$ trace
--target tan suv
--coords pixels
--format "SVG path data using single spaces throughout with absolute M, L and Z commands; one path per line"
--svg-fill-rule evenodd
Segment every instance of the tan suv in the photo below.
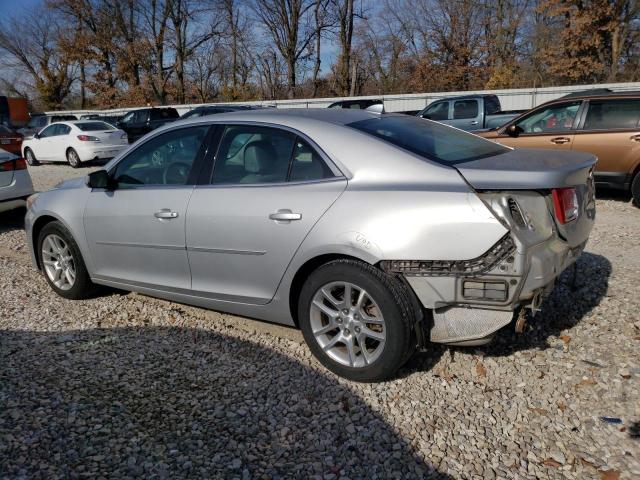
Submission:
M 573 150 L 589 152 L 599 157 L 595 172 L 596 186 L 630 190 L 635 204 L 640 207 L 640 92 L 613 92 L 609 90 L 601 89 L 571 94 L 543 104 L 523 114 L 497 129 L 476 133 L 484 137 L 512 147 L 533 148 L 547 148 L 561 150 Z

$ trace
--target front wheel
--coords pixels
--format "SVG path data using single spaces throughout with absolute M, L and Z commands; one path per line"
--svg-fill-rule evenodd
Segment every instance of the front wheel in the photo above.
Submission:
M 27 148 L 26 147 L 24 154 L 25 154 L 25 158 L 29 166 L 37 166 L 39 163 L 32 151 L 31 149 Z
M 632 200 L 635 206 L 640 207 L 640 172 L 637 172 L 632 182 L 631 187 Z
M 300 297 L 298 316 L 305 341 L 316 358 L 327 368 L 338 375 L 354 381 L 367 382 L 382 381 L 392 376 L 406 361 L 412 348 L 412 327 L 415 323 L 415 314 L 403 285 L 399 281 L 376 268 L 362 262 L 345 259 L 325 264 L 312 273 L 303 286 Z
M 39 256 L 45 278 L 53 290 L 62 297 L 70 299 L 82 299 L 91 296 L 95 290 L 95 286 L 91 281 L 79 249 L 70 232 L 60 222 L 54 221 L 44 226 L 38 238 Z
M 81 163 L 81 161 L 77 152 L 72 148 L 70 148 L 67 152 L 67 160 L 71 167 L 76 168 L 80 167 Z

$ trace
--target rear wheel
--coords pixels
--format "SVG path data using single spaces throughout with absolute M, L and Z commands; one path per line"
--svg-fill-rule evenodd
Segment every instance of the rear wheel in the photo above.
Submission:
M 301 291 L 298 316 L 303 335 L 311 351 L 324 366 L 335 373 L 350 380 L 366 382 L 385 380 L 393 375 L 408 359 L 412 341 L 411 326 L 415 324 L 415 315 L 404 287 L 398 280 L 365 263 L 346 259 L 331 262 L 320 267 L 309 276 Z
M 26 161 L 27 161 L 28 165 L 33 166 L 37 166 L 39 163 L 32 151 L 31 149 L 27 148 L 26 148 L 24 152 Z
M 91 281 L 79 249 L 71 234 L 60 222 L 54 221 L 44 226 L 39 236 L 38 243 L 38 251 L 45 278 L 53 290 L 62 297 L 70 299 L 81 299 L 89 297 L 95 290 L 95 286 Z
M 632 200 L 635 206 L 640 207 L 640 172 L 637 172 L 632 182 L 631 187 Z
M 80 167 L 81 163 L 81 161 L 78 154 L 77 153 L 73 148 L 69 148 L 67 151 L 67 160 L 70 165 L 74 168 L 76 168 Z

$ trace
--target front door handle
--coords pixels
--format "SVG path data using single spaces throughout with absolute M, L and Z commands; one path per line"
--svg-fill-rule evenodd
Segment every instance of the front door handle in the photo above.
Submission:
M 470 120 L 469 125 L 478 125 L 479 122 L 475 120 L 471 121 Z
M 177 218 L 178 216 L 178 212 L 171 211 L 170 209 L 166 208 L 165 209 L 161 209 L 161 210 L 154 213 L 154 216 L 159 219 L 170 219 Z
M 303 216 L 299 213 L 294 213 L 288 209 L 281 209 L 269 215 L 269 219 L 274 220 L 278 222 L 289 222 L 295 220 L 301 220 Z
M 550 140 L 552 143 L 559 144 L 563 144 L 567 143 L 571 141 L 570 138 L 564 137 L 556 137 Z
M 635 134 L 630 137 L 630 140 L 637 142 L 640 142 L 640 134 Z

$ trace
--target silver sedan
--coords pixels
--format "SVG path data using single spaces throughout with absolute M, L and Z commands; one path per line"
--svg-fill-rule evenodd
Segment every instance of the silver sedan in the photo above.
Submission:
M 513 150 L 441 124 L 409 116 L 340 110 L 270 110 L 228 113 L 176 123 L 152 133 L 87 178 L 68 181 L 31 199 L 25 224 L 34 262 L 58 295 L 77 300 L 92 294 L 96 285 L 106 285 L 203 307 L 300 327 L 313 354 L 331 371 L 356 381 L 378 381 L 391 377 L 416 349 L 426 349 L 431 341 L 455 345 L 477 345 L 487 342 L 525 307 L 536 310 L 560 273 L 582 253 L 596 215 L 592 173 L 596 158 L 580 153 Z
M 26 198 L 33 194 L 33 188 L 32 181 L 27 169 L 27 163 L 24 159 L 4 150 L 0 149 L 0 212 L 2 212 L 26 206 Z

